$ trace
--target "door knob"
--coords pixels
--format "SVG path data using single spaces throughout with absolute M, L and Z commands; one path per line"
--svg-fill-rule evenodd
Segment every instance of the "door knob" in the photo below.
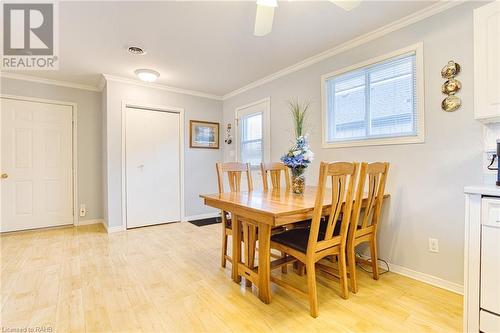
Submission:
M 2 173 L 0 177 L 2 178 L 0 179 L 7 179 L 8 178 L 8 174 L 6 173 Z

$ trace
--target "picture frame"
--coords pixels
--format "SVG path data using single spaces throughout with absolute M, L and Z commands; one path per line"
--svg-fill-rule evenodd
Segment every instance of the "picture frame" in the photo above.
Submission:
M 212 122 L 195 120 L 190 120 L 190 148 L 218 149 L 219 149 L 220 128 L 220 124 L 216 122 Z

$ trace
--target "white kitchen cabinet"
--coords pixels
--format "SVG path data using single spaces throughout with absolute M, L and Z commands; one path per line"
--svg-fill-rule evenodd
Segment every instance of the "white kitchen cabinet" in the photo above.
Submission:
M 500 1 L 495 1 L 474 10 L 474 94 L 474 118 L 484 122 L 500 121 Z

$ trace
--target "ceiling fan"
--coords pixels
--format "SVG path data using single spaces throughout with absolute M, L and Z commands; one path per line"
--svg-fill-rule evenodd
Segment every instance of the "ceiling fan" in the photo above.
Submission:
M 272 29 L 273 20 L 274 16 L 274 11 L 277 6 L 277 0 L 257 0 L 257 6 L 255 23 L 254 34 L 256 36 L 264 36 L 270 33 Z M 327 0 L 343 9 L 349 11 L 355 8 L 360 4 L 362 0 Z

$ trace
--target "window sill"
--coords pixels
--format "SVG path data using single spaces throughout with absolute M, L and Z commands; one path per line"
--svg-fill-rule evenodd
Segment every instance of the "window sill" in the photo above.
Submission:
M 409 144 L 424 143 L 425 141 L 423 134 L 418 136 L 404 137 L 383 138 L 377 139 L 355 140 L 351 141 L 335 142 L 323 142 L 322 147 L 327 149 L 332 148 L 347 148 L 352 147 L 375 146 L 394 145 Z

